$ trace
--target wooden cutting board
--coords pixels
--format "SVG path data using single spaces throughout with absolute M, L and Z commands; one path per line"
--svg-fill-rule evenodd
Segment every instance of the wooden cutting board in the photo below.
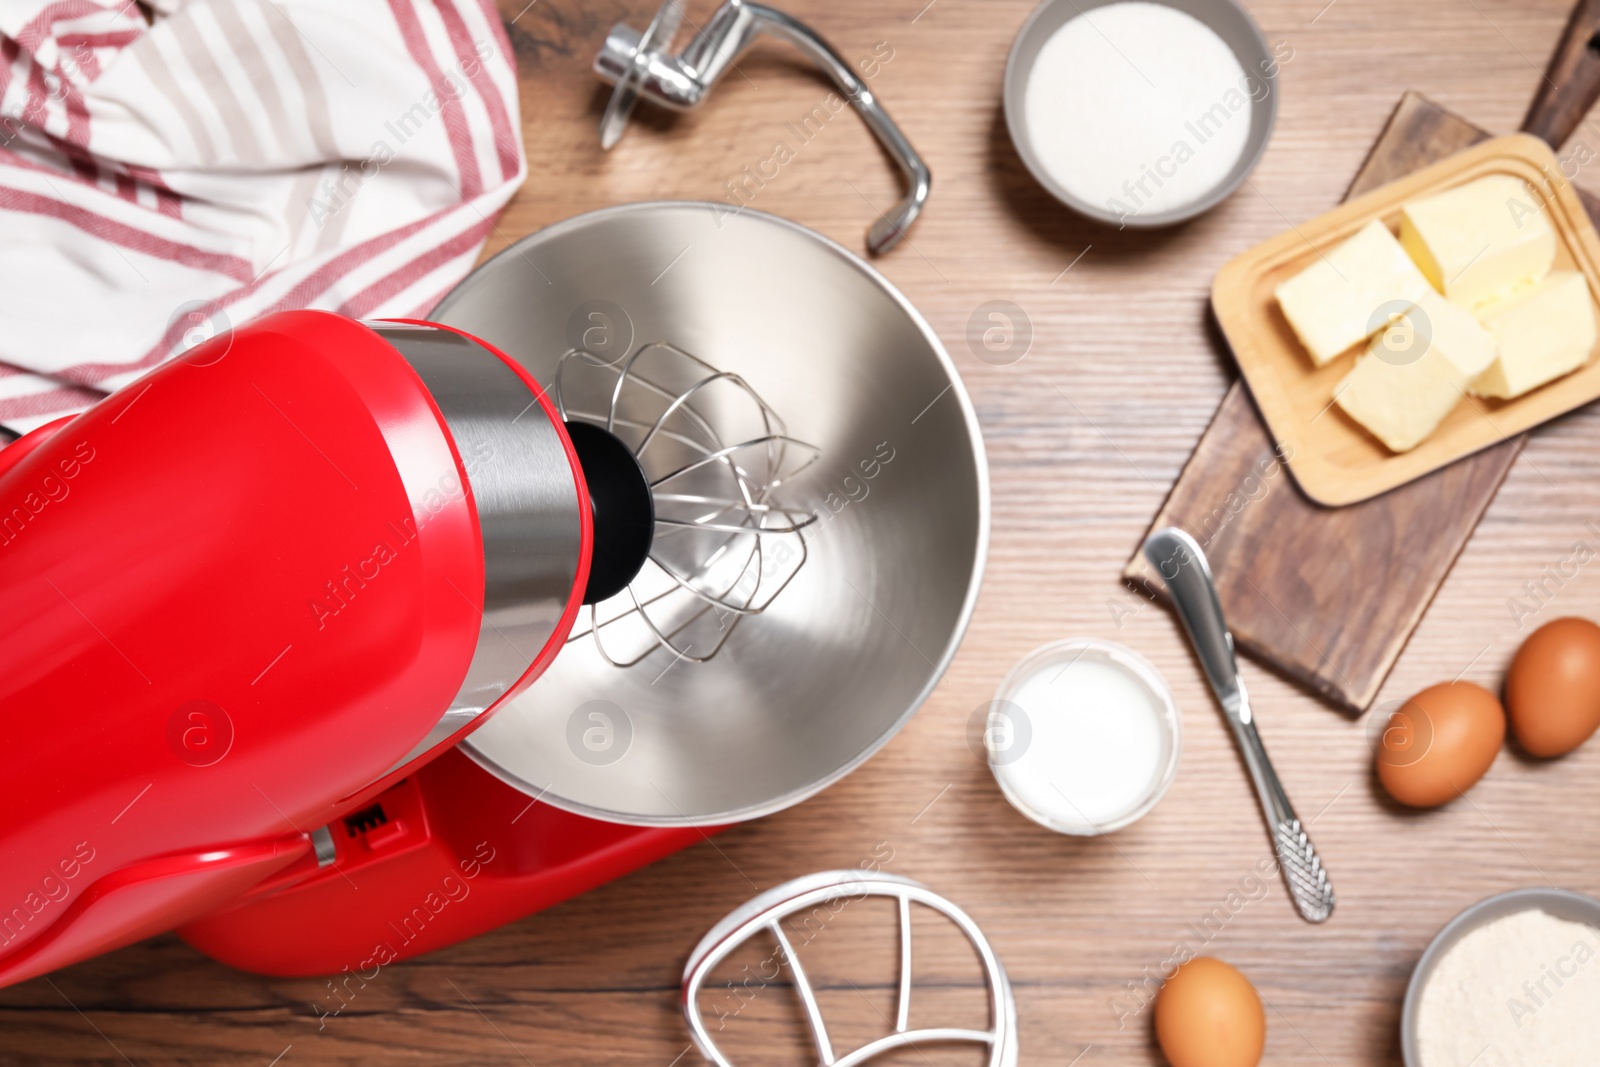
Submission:
M 1242 382 L 1234 381 L 1151 527 L 1180 525 L 1199 540 L 1209 557 L 1225 614 L 1239 648 L 1304 685 L 1342 709 L 1356 713 L 1366 710 L 1521 450 L 1526 435 L 1514 437 L 1381 496 L 1339 509 L 1314 504 L 1295 485 Z M 1488 133 L 1416 93 L 1404 95 L 1345 195 L 1356 196 L 1489 137 Z M 1124 571 L 1125 578 L 1164 599 L 1165 590 L 1137 549 Z M 1600 225 L 1600 200 L 1580 191 L 1586 213 Z

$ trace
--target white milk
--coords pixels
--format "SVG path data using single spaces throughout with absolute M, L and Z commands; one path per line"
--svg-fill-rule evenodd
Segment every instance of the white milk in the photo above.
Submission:
M 1039 651 L 1020 664 L 997 698 L 1020 707 L 1026 722 L 1011 725 L 1017 734 L 1015 750 L 992 762 L 995 774 L 1011 802 L 1036 821 L 1062 832 L 1089 835 L 1115 830 L 1143 814 L 1165 790 L 1175 769 L 1178 745 L 1176 713 L 1163 684 L 1153 668 L 1128 650 L 1103 642 L 1070 642 Z

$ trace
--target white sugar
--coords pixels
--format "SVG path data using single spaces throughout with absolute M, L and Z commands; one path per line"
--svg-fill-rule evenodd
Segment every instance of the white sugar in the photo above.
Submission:
M 1039 52 L 1027 81 L 1025 110 L 1029 141 L 1040 164 L 1071 196 L 1124 217 L 1159 214 L 1191 205 L 1227 180 L 1246 147 L 1254 104 L 1271 88 L 1269 82 L 1247 75 L 1233 51 L 1215 32 L 1189 14 L 1163 4 L 1132 0 L 1084 10 L 1057 30 Z

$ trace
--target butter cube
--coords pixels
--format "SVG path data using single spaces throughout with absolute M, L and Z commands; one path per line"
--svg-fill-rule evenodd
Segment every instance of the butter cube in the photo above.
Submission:
M 1524 181 L 1511 175 L 1491 175 L 1403 206 L 1399 240 L 1434 287 L 1452 301 L 1472 309 L 1542 281 L 1553 265 L 1556 248 L 1555 232 L 1542 206 Z
M 1402 366 L 1415 362 L 1431 348 L 1447 359 L 1464 376 L 1463 385 L 1484 372 L 1498 355 L 1494 338 L 1473 314 L 1430 290 L 1424 294 L 1415 307 L 1393 323 L 1374 339 L 1371 350 L 1384 356 L 1390 363 Z
M 1584 365 L 1598 339 L 1595 312 L 1587 281 L 1581 273 L 1558 270 L 1533 289 L 1509 301 L 1493 305 L 1482 314 L 1483 324 L 1498 346 L 1498 357 L 1471 386 L 1475 396 L 1512 399 Z
M 1345 242 L 1318 257 L 1309 267 L 1277 286 L 1274 294 L 1287 320 L 1318 367 L 1385 327 L 1388 322 L 1414 305 L 1430 288 L 1427 280 L 1382 222 L 1375 219 Z
M 1383 331 L 1334 390 L 1338 405 L 1393 452 L 1410 451 L 1428 437 L 1465 396 L 1468 384 L 1495 360 L 1497 350 L 1492 336 L 1468 313 L 1431 291 L 1408 313 Z
M 1410 451 L 1427 438 L 1462 399 L 1466 382 L 1450 362 L 1432 350 L 1415 363 L 1401 367 L 1388 362 L 1378 352 L 1364 352 L 1335 390 L 1335 399 L 1341 408 L 1395 453 Z

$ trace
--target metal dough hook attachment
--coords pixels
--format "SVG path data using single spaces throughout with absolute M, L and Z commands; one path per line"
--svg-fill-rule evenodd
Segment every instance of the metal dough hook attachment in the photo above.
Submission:
M 622 23 L 614 26 L 592 65 L 596 74 L 615 89 L 601 121 L 601 144 L 606 150 L 616 145 L 639 98 L 677 111 L 695 108 L 750 44 L 763 33 L 785 40 L 807 54 L 827 75 L 851 104 L 904 174 L 908 188 L 903 198 L 868 229 L 867 249 L 878 255 L 896 246 L 922 210 L 931 188 L 931 170 L 851 66 L 821 37 L 801 21 L 773 8 L 743 0 L 727 0 L 700 32 L 675 56 L 668 51 L 684 15 L 679 0 L 667 0 L 643 34 Z

